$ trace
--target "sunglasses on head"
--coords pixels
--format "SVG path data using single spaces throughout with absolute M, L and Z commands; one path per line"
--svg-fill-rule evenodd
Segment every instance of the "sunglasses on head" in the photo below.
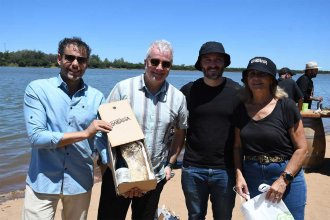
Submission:
M 84 64 L 86 63 L 88 59 L 86 57 L 82 57 L 71 55 L 64 54 L 64 58 L 69 62 L 73 62 L 74 60 L 78 60 L 76 61 L 80 64 Z
M 172 64 L 170 63 L 172 62 L 166 61 L 162 61 L 159 59 L 150 59 L 150 61 L 151 65 L 156 67 L 161 63 L 162 68 L 170 68 Z

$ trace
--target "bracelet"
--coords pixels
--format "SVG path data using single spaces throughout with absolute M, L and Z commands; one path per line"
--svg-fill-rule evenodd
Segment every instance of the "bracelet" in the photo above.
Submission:
M 174 165 L 173 163 L 167 162 L 166 167 L 170 167 L 168 168 L 173 169 Z

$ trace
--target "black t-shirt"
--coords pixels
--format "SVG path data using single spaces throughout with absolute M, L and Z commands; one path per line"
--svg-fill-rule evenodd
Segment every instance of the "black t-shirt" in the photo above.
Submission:
M 309 103 L 309 108 L 311 108 L 312 99 L 311 101 L 310 96 L 312 96 L 314 88 L 313 82 L 311 78 L 308 75 L 304 74 L 298 78 L 296 82 L 298 86 L 302 92 L 304 97 L 304 101 L 305 103 Z
M 262 155 L 291 157 L 295 149 L 293 145 L 289 134 L 288 129 L 293 127 L 301 118 L 300 113 L 293 100 L 287 98 L 279 99 L 273 111 L 269 115 L 262 119 L 257 121 L 253 120 L 248 114 L 244 104 L 242 102 L 235 111 L 235 126 L 240 129 L 241 142 L 244 155 L 255 156 Z
M 299 99 L 303 98 L 303 95 L 300 89 L 294 80 L 290 79 L 285 79 L 279 78 L 278 81 L 278 85 L 287 93 L 289 98 L 293 99 L 297 104 L 299 100 Z
M 211 168 L 220 169 L 233 167 L 232 147 L 234 138 L 233 113 L 239 102 L 238 94 L 242 86 L 228 78 L 224 78 L 224 82 L 220 85 L 216 87 L 211 87 L 205 84 L 202 77 L 194 82 L 191 82 L 183 86 L 181 90 L 186 97 L 187 101 L 187 106 L 189 111 L 188 126 L 185 151 L 183 162 L 183 167 L 191 166 L 205 168 Z

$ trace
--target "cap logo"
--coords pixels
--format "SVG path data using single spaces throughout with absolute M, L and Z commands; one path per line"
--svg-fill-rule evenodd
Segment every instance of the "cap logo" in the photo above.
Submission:
M 256 58 L 250 61 L 252 62 L 250 62 L 251 64 L 254 63 L 262 63 L 266 65 L 267 65 L 267 60 L 265 60 L 260 58 Z

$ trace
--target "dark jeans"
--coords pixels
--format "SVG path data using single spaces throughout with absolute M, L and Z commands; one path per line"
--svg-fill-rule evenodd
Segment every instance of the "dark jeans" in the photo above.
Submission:
M 138 197 L 131 199 L 116 195 L 115 186 L 114 187 L 113 176 L 111 171 L 108 167 L 102 178 L 101 192 L 98 211 L 98 220 L 125 220 L 128 209 L 130 204 L 132 203 L 131 207 L 132 211 L 132 219 L 136 220 L 140 219 L 147 220 L 153 220 L 157 209 L 161 193 L 166 182 L 166 179 L 164 179 L 158 183 L 155 190 L 150 191 L 142 197 L 138 198 Z
M 205 219 L 206 214 L 207 210 L 207 206 L 209 198 L 212 204 L 213 219 L 220 220 L 230 220 L 232 216 L 232 211 L 234 207 L 235 203 L 235 194 L 233 190 L 233 186 L 235 185 L 235 178 L 233 169 L 228 170 L 222 169 L 215 169 L 191 167 L 183 167 L 182 170 L 182 180 L 181 178 L 183 192 L 184 192 L 186 204 L 188 211 L 188 220 L 200 220 Z

